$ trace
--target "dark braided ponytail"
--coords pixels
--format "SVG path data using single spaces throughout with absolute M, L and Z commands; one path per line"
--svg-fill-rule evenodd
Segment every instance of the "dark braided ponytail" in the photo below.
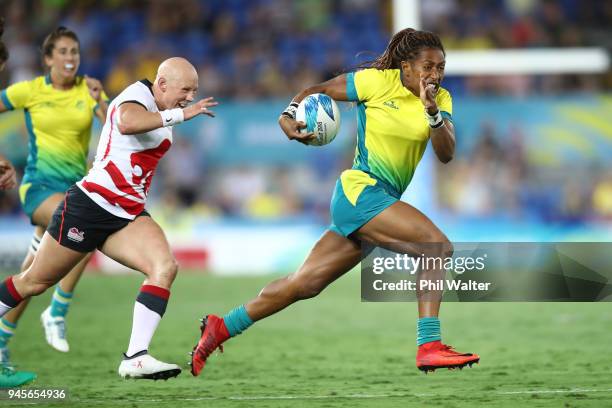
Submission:
M 399 69 L 401 61 L 410 61 L 414 60 L 422 49 L 429 48 L 439 49 L 445 54 L 443 46 L 438 36 L 432 32 L 415 30 L 411 28 L 406 28 L 395 34 L 391 39 L 384 53 L 374 60 L 362 64 L 359 68 L 373 68 L 381 70 L 386 69 Z
M 4 19 L 0 17 L 0 66 L 6 62 L 8 60 L 9 56 L 8 50 L 4 43 L 1 40 L 4 28 Z

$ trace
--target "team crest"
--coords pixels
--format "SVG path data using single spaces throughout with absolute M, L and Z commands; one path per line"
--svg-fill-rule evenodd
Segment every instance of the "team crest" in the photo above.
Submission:
M 84 231 L 80 231 L 75 227 L 71 227 L 68 232 L 67 234 L 67 238 L 71 240 L 79 243 L 83 241 L 84 239 Z

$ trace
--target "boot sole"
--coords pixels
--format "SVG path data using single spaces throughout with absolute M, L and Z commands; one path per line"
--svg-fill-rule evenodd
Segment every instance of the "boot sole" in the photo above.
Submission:
M 426 374 L 429 372 L 433 372 L 437 369 L 439 369 L 446 368 L 450 370 L 457 369 L 457 368 L 461 370 L 462 369 L 466 366 L 469 366 L 471 368 L 473 364 L 477 364 L 479 363 L 479 359 L 459 364 L 453 364 L 437 366 L 426 365 L 418 367 L 417 368 L 421 371 L 422 371 Z
M 125 379 L 141 379 L 156 380 L 154 381 L 161 380 L 167 380 L 170 378 L 177 377 L 181 373 L 181 369 L 172 369 L 170 370 L 160 371 L 155 373 L 136 376 L 131 376 L 129 375 L 121 376 Z

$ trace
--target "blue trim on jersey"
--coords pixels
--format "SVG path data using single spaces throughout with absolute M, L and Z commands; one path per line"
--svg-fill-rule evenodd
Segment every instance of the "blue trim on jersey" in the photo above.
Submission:
M 52 83 L 50 75 L 50 73 L 49 73 L 45 75 L 45 83 L 46 85 L 50 85 Z
M 354 81 L 354 72 L 353 72 L 346 74 L 346 89 L 347 99 L 350 101 L 357 101 L 359 100 Z
M 3 90 L 0 94 L 0 98 L 2 101 L 5 107 L 9 110 L 14 110 L 14 107 L 8 98 L 6 90 Z
M 27 131 L 29 136 L 29 153 L 27 161 L 26 169 L 26 173 L 32 171 L 30 172 L 35 172 L 36 170 L 37 155 L 38 151 L 36 143 L 36 135 L 34 134 L 32 121 L 30 113 L 28 109 L 24 109 L 25 122 Z
M 452 116 L 449 112 L 445 111 L 441 111 L 441 115 L 443 119 L 447 119 L 452 123 L 454 123 L 452 117 Z
M 368 163 L 368 151 L 366 147 L 365 141 L 366 133 L 366 108 L 365 103 L 359 103 L 357 107 L 358 109 L 358 139 L 357 144 L 358 154 L 355 161 L 356 168 L 365 171 L 369 173 L 370 169 Z

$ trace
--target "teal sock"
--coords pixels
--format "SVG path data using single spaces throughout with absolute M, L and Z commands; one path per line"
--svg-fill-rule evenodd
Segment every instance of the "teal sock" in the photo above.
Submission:
M 57 285 L 53 294 L 51 304 L 51 309 L 50 314 L 54 317 L 65 317 L 68 311 L 73 295 L 73 293 L 65 292 Z
M 9 341 L 13 335 L 14 331 L 17 327 L 16 323 L 12 323 L 1 317 L 0 322 L 0 347 L 6 347 Z
M 426 317 L 418 319 L 417 328 L 417 345 L 419 346 L 423 344 L 435 341 L 441 340 L 441 336 L 440 323 L 438 317 Z
M 253 324 L 252 320 L 249 316 L 244 305 L 242 305 L 234 309 L 224 316 L 223 320 L 226 326 L 231 337 L 233 337 L 241 333 Z

